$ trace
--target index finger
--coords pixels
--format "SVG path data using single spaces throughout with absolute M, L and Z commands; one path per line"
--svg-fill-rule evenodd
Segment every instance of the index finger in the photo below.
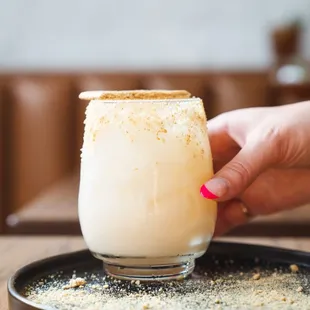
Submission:
M 230 160 L 240 151 L 240 147 L 237 143 L 229 134 L 227 126 L 222 117 L 216 117 L 208 122 L 208 133 L 209 139 L 213 160 L 216 162 L 226 163 Z

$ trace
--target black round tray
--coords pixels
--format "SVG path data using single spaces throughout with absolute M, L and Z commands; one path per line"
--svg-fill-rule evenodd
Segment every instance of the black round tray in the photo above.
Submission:
M 241 265 L 243 270 L 252 272 L 259 262 L 260 267 L 272 269 L 277 268 L 283 268 L 288 271 L 291 264 L 295 264 L 299 266 L 301 270 L 300 275 L 304 284 L 304 289 L 303 294 L 309 294 L 310 299 L 310 253 L 303 252 L 271 247 L 233 243 L 219 242 L 212 242 L 206 254 L 196 261 L 196 268 L 205 268 L 208 272 L 227 273 L 238 269 Z M 86 273 L 99 272 L 104 275 L 101 261 L 94 258 L 88 250 L 85 250 L 52 257 L 35 262 L 25 266 L 18 270 L 8 281 L 8 293 L 9 309 L 13 310 L 46 309 L 51 309 L 50 307 L 36 304 L 28 300 L 23 293 L 27 285 L 41 278 L 45 278 L 49 275 L 60 271 L 63 277 L 69 279 L 73 272 Z

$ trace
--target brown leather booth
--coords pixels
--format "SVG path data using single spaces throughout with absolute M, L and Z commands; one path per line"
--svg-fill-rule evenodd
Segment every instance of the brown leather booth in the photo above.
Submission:
M 276 101 L 274 88 L 268 84 L 266 72 L 201 72 L 113 73 L 40 73 L 0 74 L 0 148 L 0 231 L 7 233 L 54 234 L 80 234 L 77 216 L 77 198 L 79 174 L 79 159 L 82 140 L 84 115 L 86 104 L 78 99 L 78 93 L 84 90 L 105 89 L 147 89 L 151 88 L 172 89 L 187 89 L 194 95 L 203 98 L 208 117 L 211 118 L 223 112 L 239 108 L 255 106 L 264 106 Z M 292 227 L 289 221 L 283 222 L 279 218 L 271 222 L 263 220 L 259 226 L 251 226 L 250 233 L 261 234 L 277 222 L 281 227 L 283 233 Z M 310 225 L 310 215 L 302 220 Z M 310 98 L 310 90 L 306 89 L 306 97 Z M 299 228 L 304 232 L 305 228 L 299 223 Z M 249 233 L 248 230 L 239 233 Z

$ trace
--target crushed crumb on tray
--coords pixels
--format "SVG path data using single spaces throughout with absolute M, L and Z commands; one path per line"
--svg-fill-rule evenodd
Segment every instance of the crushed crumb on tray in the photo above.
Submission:
M 86 280 L 83 278 L 78 277 L 77 279 L 73 274 L 73 276 L 71 280 L 70 278 L 69 284 L 63 286 L 63 289 L 67 289 L 74 288 L 78 287 L 83 286 L 86 284 Z
M 293 265 L 290 265 L 290 269 L 292 273 L 293 271 L 295 273 L 299 271 L 299 267 L 295 264 L 291 264 Z
M 299 268 L 299 273 L 291 272 L 289 264 L 278 268 L 254 265 L 249 267 L 238 266 L 228 261 L 226 265 L 220 261 L 209 267 L 196 267 L 195 272 L 189 278 L 182 280 L 147 283 L 139 280 L 129 281 L 118 280 L 106 275 L 103 270 L 85 271 L 76 270 L 76 272 L 68 271 L 55 273 L 33 281 L 26 286 L 23 295 L 35 303 L 56 309 L 67 310 L 89 309 L 112 310 L 149 310 L 184 310 L 217 309 L 267 309 L 310 309 L 310 283 L 309 272 L 304 273 L 303 268 Z

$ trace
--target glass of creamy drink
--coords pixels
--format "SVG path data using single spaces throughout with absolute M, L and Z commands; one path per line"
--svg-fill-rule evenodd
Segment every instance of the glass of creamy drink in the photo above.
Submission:
M 90 101 L 86 111 L 84 138 L 81 156 L 81 174 L 79 194 L 79 218 L 84 239 L 88 247 L 95 257 L 102 260 L 107 273 L 117 278 L 141 281 L 179 279 L 185 277 L 193 271 L 196 259 L 205 253 L 214 232 L 217 210 L 216 202 L 204 199 L 200 194 L 200 186 L 213 176 L 213 165 L 207 132 L 206 117 L 202 100 L 191 96 L 187 91 L 141 91 L 91 91 L 80 93 L 80 99 Z

